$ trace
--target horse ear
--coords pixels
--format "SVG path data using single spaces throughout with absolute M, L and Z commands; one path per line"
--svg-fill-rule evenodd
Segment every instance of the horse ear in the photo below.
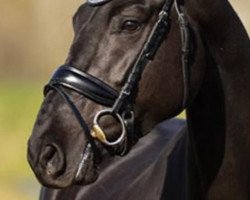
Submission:
M 194 100 L 191 104 L 187 109 L 187 119 L 190 138 L 190 150 L 193 155 L 195 155 L 195 161 L 200 171 L 199 174 L 202 175 L 202 180 L 205 187 L 211 184 L 216 175 L 219 168 L 221 164 L 223 158 L 225 142 L 225 109 L 224 94 L 222 86 L 222 82 L 219 73 L 219 71 L 214 60 L 211 55 L 207 52 L 206 60 L 207 66 L 205 72 L 204 80 L 202 84 L 201 88 L 198 94 Z

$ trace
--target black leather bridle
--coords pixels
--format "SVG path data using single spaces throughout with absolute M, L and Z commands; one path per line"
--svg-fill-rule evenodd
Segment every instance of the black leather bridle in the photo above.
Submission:
M 163 40 L 165 39 L 170 27 L 170 13 L 173 2 L 174 4 L 179 18 L 182 44 L 182 62 L 183 80 L 184 94 L 182 106 L 185 107 L 187 103 L 189 95 L 189 67 L 190 45 L 190 39 L 189 28 L 184 16 L 179 7 L 177 0 L 166 0 L 158 16 L 158 19 L 153 28 L 150 35 L 140 53 L 133 67 L 125 84 L 120 92 L 117 91 L 97 78 L 92 76 L 89 74 L 73 67 L 65 65 L 58 68 L 55 72 L 50 81 L 46 86 L 44 92 L 45 95 L 52 89 L 58 92 L 66 101 L 76 117 L 84 132 L 94 152 L 98 156 L 100 156 L 100 152 L 95 143 L 95 139 L 97 139 L 106 145 L 111 146 L 125 144 L 124 149 L 121 155 L 125 154 L 128 149 L 128 137 L 133 136 L 134 119 L 133 106 L 138 87 L 139 82 L 144 69 L 149 61 L 153 60 L 156 53 Z M 67 93 L 63 88 L 67 88 L 73 90 L 98 104 L 108 107 L 109 108 L 99 111 L 95 116 L 93 126 L 91 132 L 85 121 Z M 106 137 L 105 133 L 99 125 L 99 122 L 102 117 L 108 115 L 109 115 L 115 118 L 121 125 L 122 129 L 122 133 L 116 141 L 109 141 Z M 97 1 L 99 4 L 101 1 Z

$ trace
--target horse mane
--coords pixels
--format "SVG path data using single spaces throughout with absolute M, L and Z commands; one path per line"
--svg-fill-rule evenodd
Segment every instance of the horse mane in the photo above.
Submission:
M 203 83 L 198 94 L 187 109 L 187 119 L 190 144 L 189 151 L 190 163 L 189 161 L 190 180 L 193 180 L 191 176 L 195 176 L 199 178 L 197 185 L 201 185 L 204 194 L 214 179 L 220 167 L 223 158 L 225 141 L 225 111 L 224 92 L 222 87 L 222 83 L 217 66 L 209 51 L 208 46 L 204 43 L 206 50 L 206 62 L 207 64 Z M 195 187 L 190 191 L 195 192 L 196 187 Z M 199 173 L 195 175 L 192 173 Z M 194 183 L 189 185 L 195 185 Z
M 232 183 L 232 180 L 238 178 L 239 180 L 234 180 L 235 183 L 243 178 L 234 174 L 230 177 L 230 170 L 233 165 L 241 160 L 237 158 L 231 164 L 228 160 L 233 150 L 229 150 L 238 146 L 229 147 L 239 132 L 239 129 L 231 129 L 228 127 L 236 124 L 240 125 L 242 129 L 241 133 L 237 137 L 242 137 L 247 133 L 248 127 L 245 120 L 248 114 L 246 107 L 243 115 L 243 106 L 247 107 L 246 101 L 249 88 L 245 86 L 249 83 L 250 70 L 246 70 L 249 65 L 249 55 L 250 51 L 249 38 L 239 18 L 227 0 L 223 0 L 210 4 L 206 1 L 197 3 L 195 16 L 198 20 L 200 31 L 206 52 L 206 65 L 204 80 L 198 94 L 187 109 L 187 117 L 190 145 L 189 153 L 191 160 L 189 163 L 190 178 L 191 182 L 196 167 L 198 181 L 202 188 L 204 194 L 206 195 L 210 187 L 218 177 L 220 171 L 222 171 L 220 178 L 225 187 L 230 186 L 226 183 Z M 234 117 L 240 113 L 242 117 L 238 119 Z M 236 93 L 244 88 L 245 93 Z M 217 189 L 220 187 L 221 181 L 216 184 Z M 224 190 L 224 198 L 230 196 L 230 191 L 226 196 Z M 218 191 L 215 190 L 215 195 L 221 196 Z M 236 189 L 237 193 L 232 193 L 232 197 L 240 192 Z M 248 183 L 242 184 L 242 188 L 246 187 Z M 195 186 L 190 191 L 195 193 Z M 246 160 L 247 151 L 243 156 Z M 224 155 L 227 150 L 227 157 Z M 238 100 L 238 105 L 234 102 Z

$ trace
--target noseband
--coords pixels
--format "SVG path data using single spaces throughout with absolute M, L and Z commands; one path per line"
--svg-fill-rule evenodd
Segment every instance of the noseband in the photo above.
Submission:
M 128 138 L 133 137 L 134 127 L 134 117 L 133 106 L 139 83 L 144 69 L 150 60 L 152 61 L 159 47 L 169 31 L 170 25 L 170 12 L 174 0 L 166 0 L 158 16 L 158 19 L 153 28 L 150 35 L 140 53 L 122 90 L 119 92 L 97 78 L 90 75 L 71 66 L 62 66 L 57 69 L 48 84 L 45 88 L 44 92 L 45 96 L 51 88 L 56 91 L 65 99 L 85 133 L 88 140 L 95 154 L 100 155 L 100 153 L 96 145 L 94 140 L 97 139 L 105 145 L 110 146 L 124 144 L 124 151 L 120 154 L 122 155 L 126 153 L 128 149 Z M 178 5 L 177 0 L 175 0 L 175 7 L 179 18 L 182 46 L 182 61 L 183 83 L 184 92 L 182 106 L 185 107 L 187 103 L 189 95 L 189 68 L 190 46 L 190 37 L 188 24 L 185 19 Z M 64 88 L 70 89 L 82 95 L 98 104 L 102 105 L 109 108 L 100 111 L 95 115 L 91 132 L 89 128 L 82 117 L 79 111 Z M 115 141 L 109 141 L 107 138 L 105 133 L 99 124 L 101 118 L 108 115 L 114 118 L 121 124 L 122 130 L 119 138 Z

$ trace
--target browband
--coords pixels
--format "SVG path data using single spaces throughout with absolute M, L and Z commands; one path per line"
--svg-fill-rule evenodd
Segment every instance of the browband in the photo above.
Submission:
M 73 90 L 81 94 L 95 102 L 102 105 L 111 107 L 114 103 L 117 98 L 119 93 L 108 85 L 102 81 L 88 74 L 73 67 L 65 65 L 64 65 L 60 67 L 59 67 L 54 73 L 50 81 L 46 86 L 44 92 L 45 96 L 47 93 L 49 89 L 50 91 L 51 87 L 51 86 L 60 85 Z

